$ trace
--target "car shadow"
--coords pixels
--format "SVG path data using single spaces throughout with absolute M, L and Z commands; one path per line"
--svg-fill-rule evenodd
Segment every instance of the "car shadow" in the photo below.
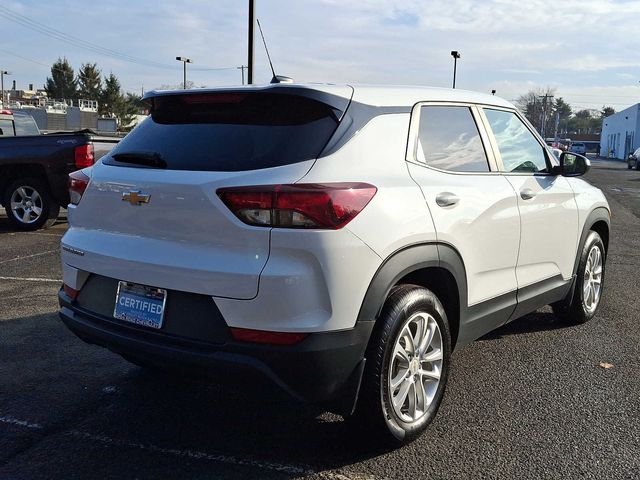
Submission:
M 511 335 L 517 335 L 568 328 L 570 325 L 562 322 L 550 311 L 540 310 L 510 322 L 480 338 L 478 341 L 487 341 L 499 339 Z
M 52 476 L 57 478 L 93 476 L 92 465 L 100 465 L 108 471 L 120 469 L 123 459 L 107 447 L 115 445 L 134 445 L 126 454 L 129 461 L 138 457 L 142 463 L 149 461 L 149 451 L 172 450 L 163 460 L 179 471 L 186 467 L 184 477 L 194 477 L 216 469 L 216 462 L 185 462 L 185 456 L 219 456 L 235 459 L 234 464 L 273 464 L 278 478 L 298 478 L 306 472 L 338 469 L 394 450 L 339 416 L 326 412 L 322 406 L 303 404 L 293 400 L 258 376 L 247 374 L 219 384 L 217 377 L 171 373 L 136 366 L 103 348 L 86 344 L 69 332 L 54 313 L 1 321 L 0 377 L 15 379 L 4 384 L 0 410 L 10 416 L 43 425 L 46 431 L 50 425 L 65 425 L 60 438 L 63 443 L 48 455 L 64 456 L 71 448 L 75 459 L 72 465 L 58 464 Z M 92 443 L 91 448 L 77 448 L 78 440 Z M 24 391 L 24 385 L 31 385 L 28 397 Z M 289 466 L 280 471 L 277 465 Z M 10 370 L 20 369 L 20 375 Z
M 3 208 L 0 206 L 0 234 L 7 233 L 19 233 L 24 231 L 22 230 L 16 229 L 9 221 Z M 66 213 L 60 215 L 52 227 L 61 228 L 60 225 L 68 225 Z M 46 232 L 48 229 L 43 230 L 41 229 L 36 231 L 42 231 Z

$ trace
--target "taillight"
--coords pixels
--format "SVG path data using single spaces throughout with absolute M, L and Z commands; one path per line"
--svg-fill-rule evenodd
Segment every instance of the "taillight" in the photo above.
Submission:
M 70 203 L 74 205 L 78 205 L 91 179 L 81 171 L 76 171 L 69 174 L 69 187 Z
M 75 166 L 79 169 L 88 167 L 94 165 L 94 149 L 93 144 L 86 144 L 75 148 Z
M 235 187 L 219 188 L 216 193 L 230 210 L 243 222 L 251 225 L 281 228 L 336 229 L 342 228 L 360 213 L 373 197 L 377 190 L 374 186 L 364 183 L 330 183 L 326 184 L 299 184 Z
M 233 339 L 237 341 L 276 345 L 292 345 L 300 342 L 309 335 L 307 333 L 289 332 L 275 332 L 249 329 L 239 328 L 230 328 Z

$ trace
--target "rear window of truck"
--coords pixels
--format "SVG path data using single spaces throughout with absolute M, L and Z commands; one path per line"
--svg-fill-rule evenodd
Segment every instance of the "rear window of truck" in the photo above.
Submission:
M 26 114 L 20 115 L 16 114 L 14 118 L 16 134 L 18 136 L 34 136 L 40 134 L 39 130 L 35 121 L 30 115 Z
M 341 112 L 319 101 L 299 95 L 265 92 L 216 92 L 154 97 L 150 116 L 121 141 L 110 154 L 117 158 L 130 158 L 138 152 L 144 152 L 145 156 L 156 155 L 167 169 L 201 171 L 237 171 L 261 169 L 291 164 L 317 158 L 337 128 Z M 113 165 L 128 164 L 108 156 L 102 163 Z

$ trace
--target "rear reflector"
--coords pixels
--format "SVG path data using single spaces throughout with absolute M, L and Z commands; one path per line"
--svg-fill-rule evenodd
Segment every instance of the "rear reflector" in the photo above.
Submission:
M 243 222 L 251 225 L 281 228 L 333 229 L 339 229 L 343 227 L 359 214 L 374 196 L 377 190 L 374 186 L 364 183 L 328 183 L 326 184 L 305 184 L 271 185 L 222 188 L 216 192 L 228 208 Z
M 88 167 L 94 165 L 94 149 L 93 144 L 86 144 L 75 148 L 75 166 L 79 169 Z
M 69 187 L 70 203 L 74 205 L 78 205 L 91 179 L 81 171 L 76 171 L 69 174 Z
M 285 332 L 274 332 L 248 329 L 238 328 L 230 328 L 231 333 L 234 340 L 238 341 L 256 343 L 278 345 L 292 345 L 300 342 L 309 335 L 307 333 Z
M 75 300 L 79 294 L 79 290 L 76 290 L 65 284 L 63 286 L 63 290 L 67 296 L 68 296 L 73 300 Z

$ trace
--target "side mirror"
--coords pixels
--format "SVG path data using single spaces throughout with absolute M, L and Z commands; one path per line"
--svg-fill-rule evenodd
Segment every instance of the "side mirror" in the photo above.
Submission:
M 559 159 L 560 164 L 558 173 L 566 177 L 582 176 L 588 171 L 591 165 L 589 159 L 582 155 L 571 152 L 562 152 Z

